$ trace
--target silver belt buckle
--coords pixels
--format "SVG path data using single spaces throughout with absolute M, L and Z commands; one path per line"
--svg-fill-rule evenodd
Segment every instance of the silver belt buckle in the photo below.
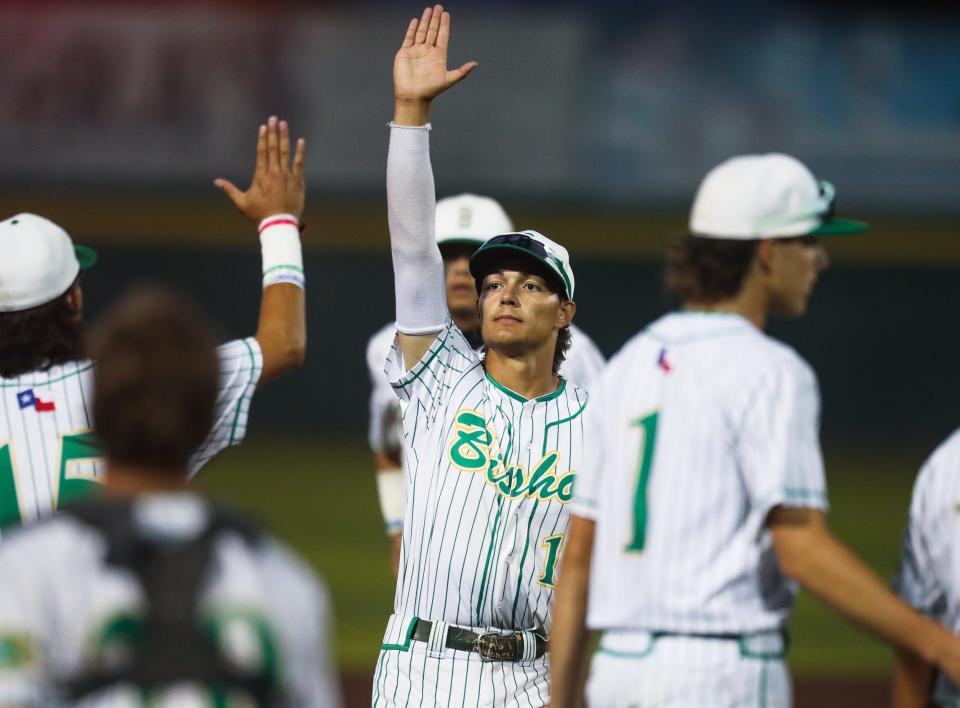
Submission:
M 518 661 L 517 648 L 523 640 L 520 632 L 514 632 L 506 635 L 493 631 L 478 635 L 475 643 L 477 651 L 480 655 L 483 661 L 491 662 L 496 661 Z

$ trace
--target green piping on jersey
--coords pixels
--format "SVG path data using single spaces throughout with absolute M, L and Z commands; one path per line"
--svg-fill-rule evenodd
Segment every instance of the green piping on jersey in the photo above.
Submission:
M 25 381 L 21 379 L 15 379 L 9 382 L 0 383 L 0 388 L 19 388 L 35 386 L 38 387 L 44 387 L 52 384 L 57 383 L 90 370 L 93 366 L 92 362 L 88 362 L 82 368 L 78 367 L 75 371 L 65 374 L 55 379 L 51 379 L 44 381 Z
M 826 500 L 826 495 L 824 491 L 820 490 L 811 490 L 787 487 L 784 487 L 783 490 L 785 495 L 788 500 L 810 499 L 817 499 Z
M 280 264 L 267 269 L 262 275 L 265 276 L 270 273 L 274 271 L 282 269 L 287 270 L 291 270 L 303 273 L 303 268 L 292 264 Z
M 785 658 L 786 654 L 786 647 L 787 643 L 785 637 L 783 640 L 782 648 L 774 651 L 754 651 L 749 648 L 750 635 L 742 635 L 738 640 L 740 656 L 744 658 L 767 660 L 780 660 Z
M 545 455 L 547 450 L 547 435 L 550 428 L 569 422 L 577 418 L 585 409 L 587 402 L 584 402 L 576 413 L 563 419 L 548 423 L 544 426 L 544 443 L 541 455 Z
M 644 658 L 653 653 L 657 639 L 650 634 L 649 643 L 646 649 L 634 652 L 609 649 L 603 646 L 604 635 L 602 635 L 598 643 L 597 653 L 604 654 L 619 658 L 634 659 Z
M 765 507 L 770 505 L 769 501 L 782 495 L 785 502 L 797 503 L 798 502 L 819 502 L 823 504 L 827 504 L 827 495 L 825 491 L 821 490 L 809 490 L 784 487 L 771 492 L 754 503 L 754 506 L 761 507 Z M 803 506 L 801 503 L 796 505 Z
M 486 378 L 499 390 L 515 400 L 522 403 L 526 403 L 530 400 L 515 392 L 507 388 L 495 380 L 489 373 L 485 371 Z M 547 402 L 556 398 L 564 392 L 566 387 L 566 379 L 561 377 L 559 386 L 554 391 L 543 396 L 532 399 L 538 402 Z
M 236 431 L 241 414 L 242 406 L 247 396 L 243 394 L 240 398 L 237 403 L 234 419 L 231 429 L 228 446 L 232 446 L 235 441 Z M 243 342 L 247 349 L 250 359 L 251 372 L 256 371 L 256 360 L 252 349 L 245 338 Z
M 450 335 L 449 327 L 446 333 L 442 340 L 432 345 L 434 348 L 430 356 L 419 364 L 410 369 L 401 381 L 397 383 L 391 384 L 394 389 L 403 389 L 412 384 L 421 378 L 421 374 L 428 368 L 430 364 L 446 347 L 446 342 Z
M 413 617 L 410 622 L 404 636 L 404 644 L 391 644 L 383 643 L 380 647 L 384 650 L 409 651 L 409 649 L 411 640 L 416 626 L 419 621 L 419 617 Z

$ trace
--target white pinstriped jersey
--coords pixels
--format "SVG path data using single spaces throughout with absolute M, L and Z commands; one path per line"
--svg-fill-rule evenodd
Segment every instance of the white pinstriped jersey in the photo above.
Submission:
M 954 632 L 960 632 L 960 429 L 951 435 L 932 455 L 919 472 L 914 488 L 895 588 L 906 601 L 919 611 L 929 615 Z M 960 705 L 960 690 L 939 674 L 933 695 L 939 705 Z
M 101 482 L 105 466 L 92 434 L 93 365 L 89 360 L 54 366 L 46 371 L 32 372 L 10 379 L 0 378 L 0 525 L 15 524 L 42 516 L 74 498 L 85 495 L 92 484 Z M 220 380 L 213 427 L 206 441 L 191 459 L 189 469 L 193 475 L 219 451 L 242 440 L 245 434 L 250 402 L 262 370 L 262 354 L 257 340 L 253 337 L 226 343 L 218 348 Z
M 0 547 L 0 705 L 49 706 L 58 704 L 51 692 L 55 684 L 86 670 L 101 652 L 108 653 L 111 634 L 127 618 L 138 618 L 146 601 L 140 582 L 129 570 L 105 561 L 107 543 L 100 531 L 66 514 L 12 532 Z M 255 661 L 275 659 L 280 682 L 290 697 L 289 706 L 334 708 L 341 703 L 328 649 L 330 611 L 328 595 L 309 568 L 277 542 L 264 537 L 252 545 L 235 534 L 225 534 L 213 545 L 213 558 L 201 592 L 198 614 L 213 621 L 224 644 L 237 651 L 229 654 Z M 206 506 L 199 497 L 187 493 L 140 496 L 134 518 L 149 526 L 149 533 L 172 538 L 189 538 L 206 528 Z M 194 687 L 180 686 L 149 705 L 166 706 L 203 706 L 215 704 Z M 131 689 L 119 688 L 81 702 L 83 706 L 145 706 Z
M 448 323 L 420 361 L 408 373 L 395 346 L 386 370 L 400 401 L 408 453 L 405 457 L 408 502 L 403 531 L 403 546 L 394 613 L 465 626 L 522 629 L 540 627 L 549 630 L 557 562 L 568 522 L 567 503 L 572 497 L 573 483 L 580 461 L 583 436 L 582 415 L 588 398 L 585 392 L 562 379 L 557 391 L 529 401 L 487 377 L 479 357 L 456 326 Z
M 367 347 L 366 356 L 372 387 L 369 407 L 370 411 L 368 438 L 372 451 L 390 453 L 398 450 L 403 434 L 397 399 L 384 372 L 384 363 L 388 356 L 396 335 L 395 323 L 388 323 L 371 337 Z M 571 323 L 571 345 L 560 368 L 560 374 L 574 385 L 587 390 L 599 374 L 605 363 L 602 353 L 590 337 Z
M 764 520 L 775 505 L 826 508 L 826 490 L 819 441 L 819 395 L 814 372 L 791 348 L 771 338 L 736 314 L 686 312 L 665 315 L 628 342 L 612 360 L 592 389 L 586 425 L 587 446 L 571 512 L 596 521 L 588 614 L 589 627 L 696 633 L 749 633 L 777 629 L 788 616 L 796 588 L 780 571 Z

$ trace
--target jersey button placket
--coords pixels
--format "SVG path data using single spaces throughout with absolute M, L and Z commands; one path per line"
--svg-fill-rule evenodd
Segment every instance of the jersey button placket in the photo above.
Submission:
M 523 408 L 524 416 L 530 418 L 532 422 L 534 412 L 537 404 L 537 400 L 530 400 L 524 403 Z M 524 442 L 525 447 L 528 451 L 532 449 L 534 445 L 534 434 L 535 426 L 531 423 L 529 426 L 529 431 Z

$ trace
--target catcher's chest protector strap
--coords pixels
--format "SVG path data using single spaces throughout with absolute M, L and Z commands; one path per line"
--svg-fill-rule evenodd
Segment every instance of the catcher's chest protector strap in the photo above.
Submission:
M 241 518 L 205 503 L 205 526 L 187 538 L 147 532 L 135 519 L 135 502 L 114 502 L 98 500 L 70 507 L 65 512 L 100 532 L 107 543 L 106 563 L 127 569 L 140 580 L 145 598 L 144 615 L 130 634 L 129 650 L 124 660 L 108 662 L 70 680 L 65 688 L 73 701 L 120 683 L 132 684 L 145 690 L 158 689 L 181 682 L 213 687 L 219 691 L 239 689 L 261 706 L 279 705 L 275 692 L 275 678 L 269 670 L 245 671 L 229 663 L 208 631 L 204 629 L 198 614 L 198 602 L 210 569 L 215 543 L 223 533 L 237 534 L 249 544 L 257 544 L 260 533 Z

